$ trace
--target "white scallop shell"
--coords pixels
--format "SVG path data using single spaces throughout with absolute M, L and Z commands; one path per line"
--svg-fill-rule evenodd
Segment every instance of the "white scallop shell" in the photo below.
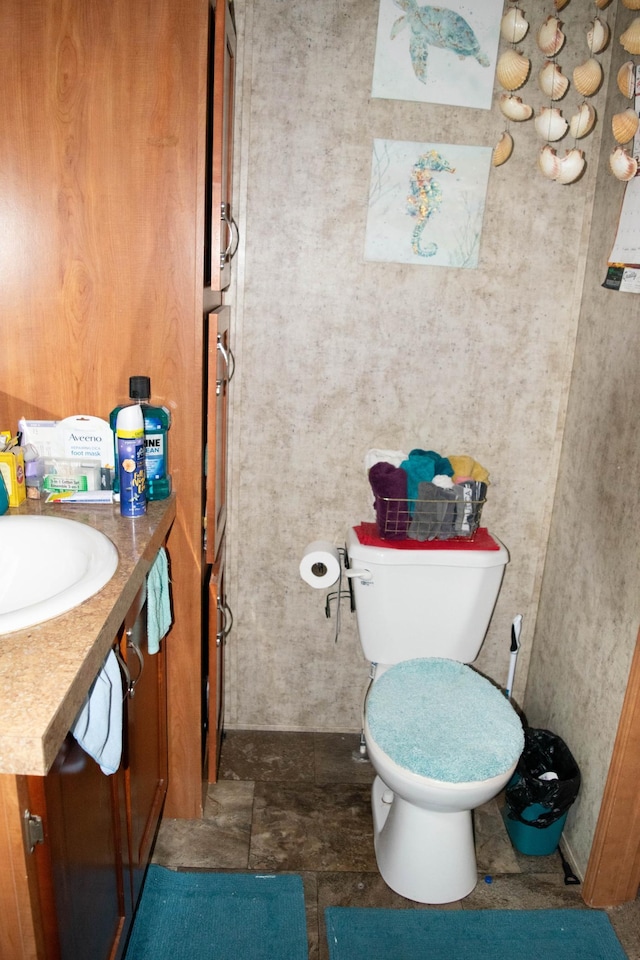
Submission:
M 617 75 L 617 84 L 620 91 L 627 99 L 632 99 L 635 92 L 635 63 L 631 60 L 624 63 L 620 68 Z
M 587 43 L 590 53 L 601 53 L 609 42 L 610 31 L 608 23 L 605 23 L 597 17 L 596 17 L 587 33 Z
M 495 148 L 494 147 L 492 162 L 493 166 L 497 166 L 501 165 L 507 161 L 511 155 L 514 146 L 512 136 L 506 131 L 502 133 L 502 134 Z
M 603 75 L 602 67 L 599 61 L 594 58 L 590 58 L 582 64 L 576 67 L 573 72 L 573 79 L 576 89 L 584 96 L 591 96 L 597 91 L 602 81 Z
M 540 89 L 552 100 L 557 100 L 562 98 L 568 89 L 569 83 L 568 78 L 563 75 L 560 66 L 552 61 L 547 61 L 540 71 L 538 78 Z
M 627 181 L 632 179 L 636 174 L 638 167 L 637 161 L 631 156 L 627 152 L 623 147 L 619 146 L 612 151 L 609 160 L 611 170 L 615 177 L 622 181 Z
M 630 108 L 620 113 L 616 114 L 612 117 L 612 130 L 614 138 L 619 144 L 626 144 L 634 137 L 640 124 L 638 116 L 634 109 Z
M 640 54 L 640 17 L 636 17 L 631 23 L 627 29 L 620 37 L 620 43 L 626 51 L 634 55 Z
M 521 39 L 525 36 L 529 28 L 529 24 L 521 10 L 516 7 L 512 7 L 502 16 L 500 31 L 501 35 L 507 42 L 514 43 L 519 43 Z
M 562 31 L 560 22 L 554 15 L 549 15 L 543 23 L 538 32 L 537 37 L 537 42 L 540 49 L 546 56 L 553 56 L 559 52 L 563 45 L 565 40 L 565 36 Z
M 528 77 L 530 66 L 530 62 L 528 58 L 524 57 L 522 53 L 513 49 L 508 49 L 502 53 L 498 60 L 496 67 L 496 76 L 501 86 L 510 91 L 515 90 L 522 86 Z
M 585 165 L 585 159 L 581 150 L 575 148 L 565 153 L 564 158 L 558 158 L 559 166 L 559 171 L 556 177 L 557 182 L 563 184 L 569 184 L 575 182 L 582 173 Z
M 557 108 L 543 107 L 538 114 L 534 122 L 536 130 L 541 137 L 548 141 L 555 141 L 561 139 L 568 129 L 568 123 L 562 116 L 561 111 Z
M 517 122 L 529 119 L 533 113 L 533 109 L 530 105 L 523 103 L 522 99 L 518 96 L 511 94 L 503 93 L 499 99 L 499 106 L 502 113 L 509 119 Z
M 569 128 L 571 136 L 575 139 L 581 138 L 587 135 L 592 129 L 595 123 L 596 116 L 594 108 L 591 104 L 584 102 L 579 107 L 577 113 L 572 116 L 569 123 Z
M 548 179 L 555 180 L 560 170 L 559 161 L 555 149 L 547 145 L 542 148 L 538 157 L 538 166 L 543 175 Z

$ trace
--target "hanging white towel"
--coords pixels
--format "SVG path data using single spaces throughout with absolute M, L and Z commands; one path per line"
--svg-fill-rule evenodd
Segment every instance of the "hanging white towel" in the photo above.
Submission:
M 108 775 L 114 774 L 120 766 L 122 751 L 122 717 L 123 693 L 120 669 L 113 650 L 111 649 L 87 696 L 85 702 L 72 728 L 71 732 L 79 744 L 100 766 L 102 772 Z
M 160 548 L 147 577 L 147 630 L 148 650 L 149 654 L 156 654 L 159 650 L 160 642 L 172 624 L 167 554 L 164 548 Z

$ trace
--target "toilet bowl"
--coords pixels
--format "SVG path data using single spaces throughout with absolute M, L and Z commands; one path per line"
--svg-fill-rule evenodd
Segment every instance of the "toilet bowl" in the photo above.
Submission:
M 402 662 L 386 670 L 372 686 L 365 708 L 364 734 L 369 756 L 377 775 L 372 790 L 375 853 L 380 873 L 390 889 L 416 902 L 435 904 L 451 902 L 467 896 L 478 882 L 471 811 L 500 793 L 513 773 L 524 744 L 521 721 L 501 692 L 467 665 L 435 657 Z

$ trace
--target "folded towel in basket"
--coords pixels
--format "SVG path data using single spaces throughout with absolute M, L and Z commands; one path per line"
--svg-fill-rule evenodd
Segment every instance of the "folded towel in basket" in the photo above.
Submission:
M 459 456 L 451 456 L 448 458 L 454 472 L 454 481 L 459 482 L 460 478 L 466 478 L 485 483 L 489 482 L 489 472 L 470 456 L 465 455 Z
M 71 731 L 78 744 L 100 765 L 102 772 L 108 775 L 114 774 L 120 766 L 123 739 L 122 722 L 123 689 L 120 668 L 112 649 L 108 655 L 90 690 Z
M 408 477 L 407 490 L 407 498 L 412 502 L 419 498 L 418 486 L 419 482 L 431 482 L 436 475 L 442 475 L 453 476 L 454 471 L 448 459 L 441 456 L 433 451 L 426 451 L 419 449 L 414 449 L 410 453 L 408 458 L 400 465 L 406 472 Z M 413 510 L 413 503 L 410 508 Z
M 446 540 L 456 535 L 456 524 L 457 504 L 462 502 L 462 490 L 459 486 L 446 489 L 431 482 L 421 482 L 418 487 L 418 498 L 408 532 L 409 538 L 421 541 L 425 541 L 435 539 Z
M 403 469 L 386 462 L 378 462 L 369 469 L 369 480 L 375 499 L 374 504 L 379 532 L 385 539 L 396 540 L 406 539 L 407 533 L 408 516 L 407 493 L 407 475 Z

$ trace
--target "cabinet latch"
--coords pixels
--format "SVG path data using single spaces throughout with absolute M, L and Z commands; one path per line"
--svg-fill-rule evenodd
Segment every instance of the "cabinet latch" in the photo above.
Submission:
M 44 830 L 41 816 L 31 814 L 29 810 L 25 810 L 23 817 L 23 832 L 25 845 L 29 853 L 33 853 L 36 845 L 44 842 Z

